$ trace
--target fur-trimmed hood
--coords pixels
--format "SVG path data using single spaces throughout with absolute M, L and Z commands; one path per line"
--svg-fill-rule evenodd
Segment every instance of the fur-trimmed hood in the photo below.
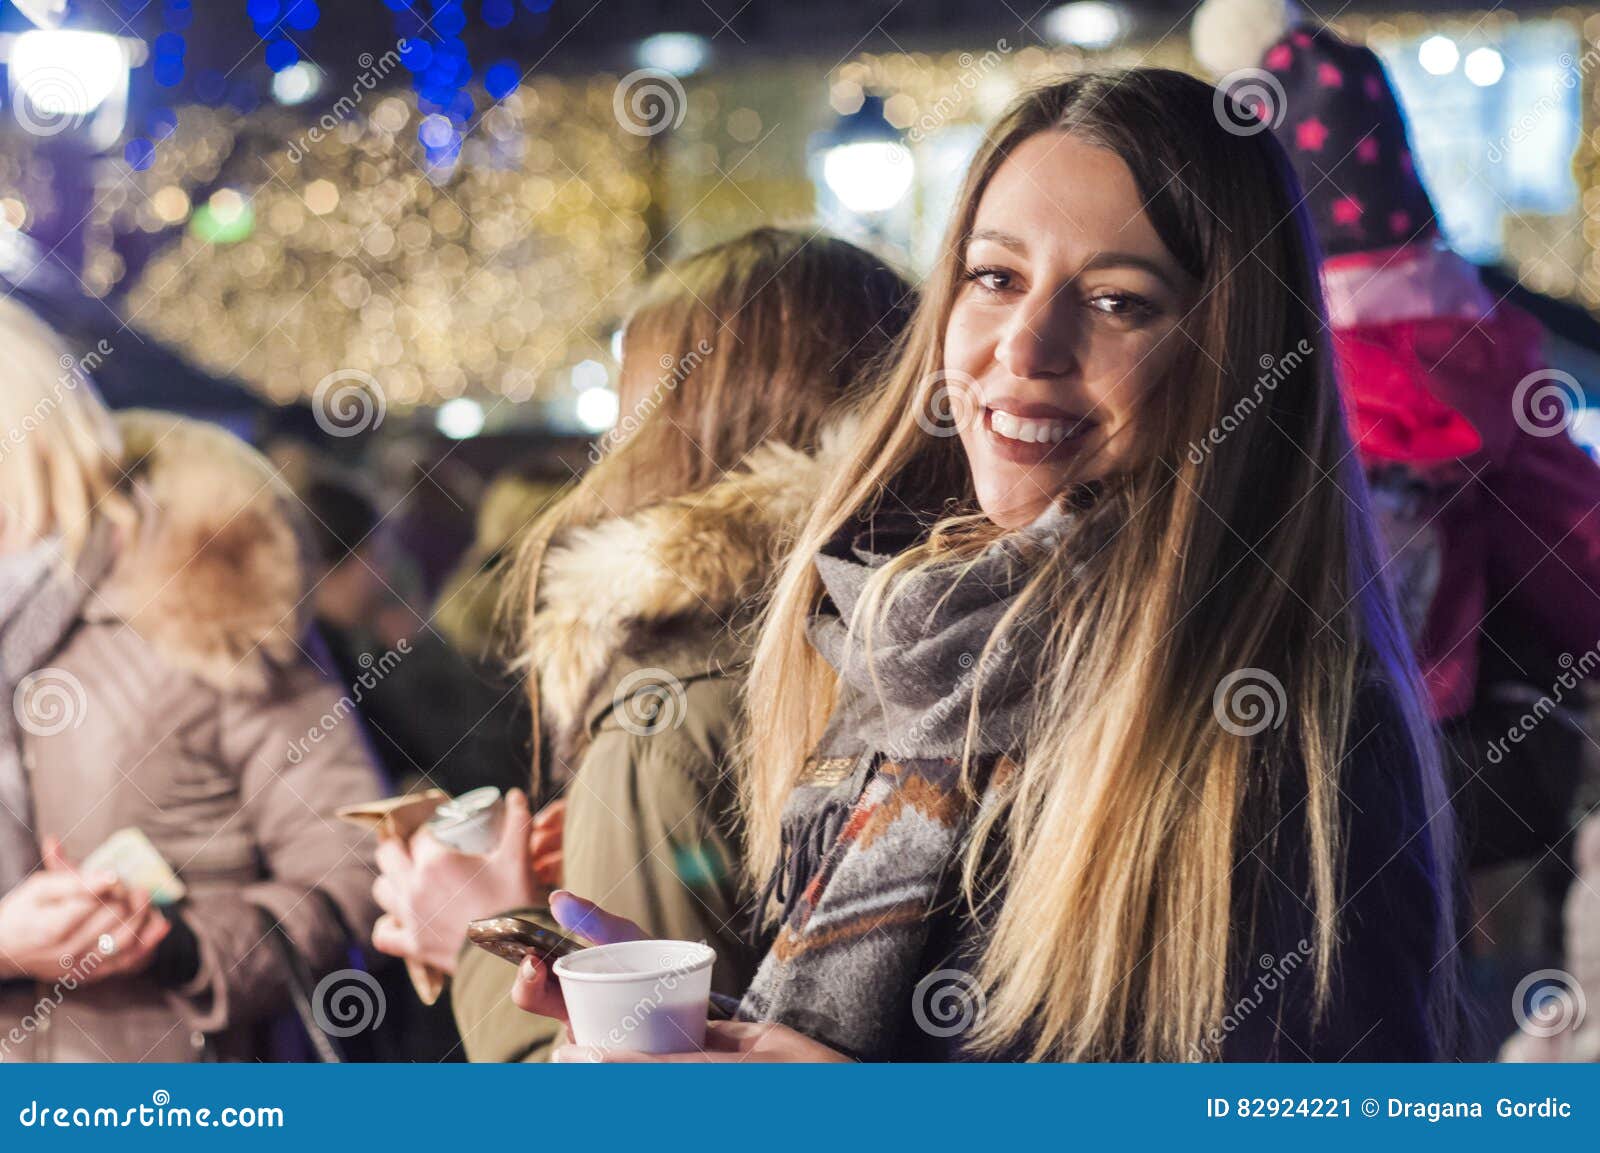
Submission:
M 554 728 L 558 745 L 581 731 L 605 677 L 636 648 L 671 625 L 686 624 L 701 638 L 721 637 L 738 647 L 737 632 L 748 622 L 787 545 L 808 515 L 855 431 L 855 422 L 841 422 L 826 432 L 815 456 L 781 444 L 766 444 L 751 453 L 742 467 L 705 491 L 655 504 L 635 513 L 558 536 L 547 552 L 539 575 L 538 608 L 532 623 L 529 662 L 538 676 L 543 715 Z M 696 656 L 709 667 L 719 659 L 706 644 Z
M 167 661 L 217 688 L 248 692 L 266 691 L 274 670 L 297 660 L 297 642 L 309 619 L 305 537 L 295 497 L 262 456 L 222 428 L 165 413 L 135 410 L 116 414 L 123 443 L 124 487 L 137 515 L 135 523 L 124 530 L 117 558 L 86 606 L 91 615 L 106 614 L 126 622 Z

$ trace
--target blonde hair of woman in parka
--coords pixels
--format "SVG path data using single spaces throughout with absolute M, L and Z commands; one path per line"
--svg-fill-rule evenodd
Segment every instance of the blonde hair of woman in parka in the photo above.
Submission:
M 685 257 L 649 281 L 623 327 L 620 422 L 601 439 L 594 464 L 566 496 L 543 513 L 523 537 L 500 610 L 513 670 L 531 667 L 540 597 L 538 577 L 545 551 L 555 536 L 631 514 L 649 505 L 704 491 L 736 469 L 757 447 L 772 443 L 815 454 L 827 427 L 853 406 L 858 386 L 887 358 L 903 333 L 915 301 L 915 289 L 878 257 L 842 239 L 793 229 L 761 227 Z M 527 678 L 536 728 L 540 722 L 538 676 Z
M 72 562 L 84 545 L 94 514 L 126 522 L 133 511 L 116 487 L 122 450 L 121 436 L 87 376 L 88 360 L 111 354 L 103 342 L 86 358 L 79 360 L 44 322 L 14 298 L 0 297 L 0 348 L 4 349 L 6 368 L 0 372 L 0 554 L 19 551 L 56 534 L 62 536 L 64 560 Z

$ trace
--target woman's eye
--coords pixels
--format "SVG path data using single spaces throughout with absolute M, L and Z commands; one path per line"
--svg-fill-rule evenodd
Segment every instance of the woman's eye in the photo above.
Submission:
M 1010 273 L 1002 269 L 992 268 L 972 268 L 966 274 L 966 279 L 974 282 L 986 290 L 992 292 L 1001 292 L 1012 286 L 1012 278 Z
M 1131 317 L 1143 314 L 1150 310 L 1149 302 L 1134 294 L 1117 292 L 1105 292 L 1094 295 L 1088 302 L 1091 307 L 1110 316 Z

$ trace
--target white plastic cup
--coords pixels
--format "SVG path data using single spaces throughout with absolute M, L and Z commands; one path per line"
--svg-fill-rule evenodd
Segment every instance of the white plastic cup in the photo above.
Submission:
M 584 949 L 557 959 L 552 967 L 561 985 L 574 1040 L 581 1045 L 654 1054 L 693 1052 L 703 1048 L 715 951 L 705 944 L 671 940 L 620 942 Z
M 499 842 L 504 823 L 505 809 L 502 794 L 498 788 L 486 785 L 441 803 L 427 823 L 429 833 L 446 846 L 464 854 L 482 856 L 491 853 Z

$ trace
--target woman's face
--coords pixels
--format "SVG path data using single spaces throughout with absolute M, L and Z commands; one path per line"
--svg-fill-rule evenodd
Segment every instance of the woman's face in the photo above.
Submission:
M 1132 173 L 1116 154 L 1059 131 L 1029 137 L 1003 161 L 982 195 L 962 259 L 961 275 L 944 339 L 944 366 L 962 442 L 983 513 L 1003 528 L 1015 528 L 1033 521 L 1069 482 L 1099 479 L 1136 465 L 1132 426 L 1141 397 L 1163 380 L 1186 338 L 1177 330 L 1193 290 L 1147 218 Z

